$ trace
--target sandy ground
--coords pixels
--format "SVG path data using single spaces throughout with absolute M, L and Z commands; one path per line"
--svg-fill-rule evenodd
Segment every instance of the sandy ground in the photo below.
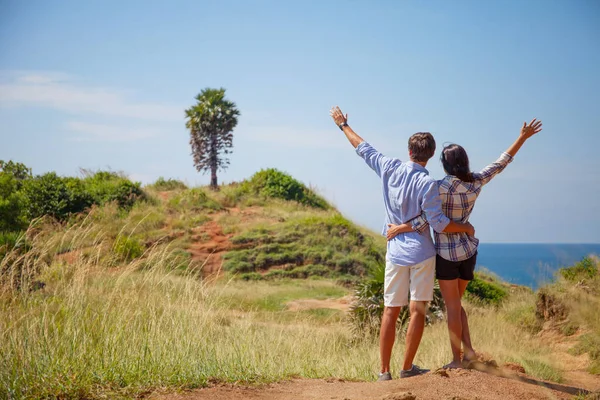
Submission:
M 436 372 L 406 379 L 397 379 L 386 382 L 347 382 L 335 379 L 325 380 L 300 379 L 255 387 L 228 385 L 219 385 L 208 388 L 182 393 L 162 395 L 156 394 L 149 398 L 164 400 L 240 400 L 244 399 L 269 400 L 295 399 L 300 400 L 326 399 L 335 400 L 437 400 L 441 399 L 464 400 L 483 400 L 500 399 L 504 400 L 571 399 L 580 391 L 575 387 L 544 382 L 532 379 L 520 374 L 509 374 L 505 377 L 474 370 L 451 370 L 447 374 Z

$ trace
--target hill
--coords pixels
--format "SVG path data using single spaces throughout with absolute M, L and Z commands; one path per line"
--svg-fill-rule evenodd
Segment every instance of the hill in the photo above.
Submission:
M 0 398 L 76 398 L 143 397 L 190 390 L 186 397 L 236 398 L 232 393 L 259 398 L 288 398 L 290 393 L 299 393 L 300 398 L 376 398 L 449 380 L 466 389 L 479 380 L 493 386 L 477 395 L 481 399 L 508 387 L 520 396 L 529 393 L 567 398 L 581 389 L 600 390 L 596 377 L 597 349 L 597 263 L 593 258 L 564 272 L 555 284 L 536 294 L 525 288 L 508 285 L 488 275 L 480 275 L 470 290 L 468 307 L 474 342 L 485 360 L 494 359 L 498 365 L 483 372 L 451 372 L 450 378 L 434 375 L 383 386 L 359 381 L 372 381 L 378 364 L 377 336 L 354 311 L 377 320 L 385 239 L 352 223 L 306 186 L 277 170 L 265 170 L 242 182 L 221 187 L 220 191 L 186 187 L 181 182 L 162 179 L 147 187 L 126 207 L 111 201 L 94 204 L 83 213 L 71 214 L 59 221 L 48 218 L 35 219 L 25 234 L 10 234 L 14 240 L 4 246 L 0 263 Z M 433 369 L 447 362 L 449 351 L 446 328 L 438 308 L 432 314 L 416 362 Z M 554 382 L 557 392 L 539 391 L 528 383 Z M 397 371 L 402 349 L 397 346 L 392 367 Z M 520 377 L 517 383 L 501 377 L 507 375 Z M 363 301 L 355 302 L 355 291 Z M 259 386 L 284 381 L 274 386 Z M 210 387 L 210 391 L 192 389 Z

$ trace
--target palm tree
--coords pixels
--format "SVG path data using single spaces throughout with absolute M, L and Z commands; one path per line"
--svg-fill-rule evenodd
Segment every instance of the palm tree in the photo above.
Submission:
M 196 96 L 197 103 L 186 110 L 186 126 L 190 131 L 190 142 L 194 165 L 199 172 L 211 171 L 210 187 L 214 190 L 218 190 L 217 171 L 226 169 L 229 164 L 229 160 L 226 155 L 232 153 L 233 130 L 237 124 L 240 113 L 235 104 L 225 98 L 225 88 L 215 89 L 207 88 L 202 90 L 200 94 Z

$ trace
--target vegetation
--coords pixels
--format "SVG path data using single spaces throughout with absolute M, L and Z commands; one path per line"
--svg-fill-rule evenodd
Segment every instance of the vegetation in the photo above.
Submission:
M 477 273 L 467 286 L 466 291 L 469 295 L 486 304 L 498 305 L 508 296 L 508 292 L 499 284 L 494 282 L 488 278 L 487 280 L 485 274 Z
M 184 190 L 188 188 L 186 184 L 179 180 L 168 178 L 170 179 L 166 179 L 160 176 L 150 187 L 156 190 L 163 191 Z
M 301 278 L 313 275 L 331 277 L 346 275 L 362 276 L 368 268 L 373 268 L 384 260 L 383 249 L 376 247 L 374 241 L 360 232 L 353 224 L 338 214 L 318 216 L 290 220 L 275 227 L 257 227 L 234 237 L 230 240 L 243 248 L 226 253 L 224 266 L 225 270 L 236 273 L 265 272 L 260 277 L 266 279 L 290 277 Z M 247 279 L 258 279 L 259 275 L 243 275 Z
M 252 194 L 261 196 L 265 198 L 279 198 L 285 200 L 289 200 L 296 201 L 307 206 L 324 209 L 330 208 L 326 201 L 304 185 L 289 175 L 280 171 L 271 168 L 271 169 L 262 170 L 254 174 L 250 180 L 244 182 L 240 189 L 241 194 Z
M 228 154 L 232 153 L 233 130 L 237 124 L 240 113 L 235 104 L 225 98 L 225 89 L 215 89 L 207 88 L 202 90 L 200 94 L 196 96 L 197 103 L 185 111 L 187 120 L 185 125 L 190 131 L 190 143 L 192 151 L 194 165 L 199 172 L 210 170 L 211 174 L 210 188 L 218 189 L 217 171 L 226 169 L 229 164 Z
M 119 174 L 88 174 L 82 178 L 46 177 L 50 193 L 64 194 L 63 187 L 93 201 L 83 214 L 66 213 L 62 221 L 45 216 L 37 219 L 27 230 L 0 233 L 0 398 L 98 398 L 144 395 L 156 388 L 176 389 L 200 387 L 215 382 L 268 382 L 294 377 L 372 380 L 378 363 L 378 331 L 382 309 L 385 239 L 354 225 L 329 206 L 302 200 L 297 193 L 317 196 L 302 184 L 289 183 L 292 178 L 273 169 L 242 182 L 223 187 L 218 193 L 202 188 L 188 189 L 161 179 L 132 200 L 127 194 L 121 202 L 105 193 L 119 193 L 108 188 L 123 187 Z M 499 363 L 512 362 L 522 365 L 533 377 L 561 381 L 560 369 L 549 350 L 534 335 L 551 325 L 574 342 L 572 353 L 590 355 L 590 373 L 598 372 L 599 274 L 590 274 L 587 260 L 584 269 L 577 265 L 553 284 L 536 293 L 507 285 L 486 273 L 479 273 L 465 303 L 476 348 L 492 355 Z M 416 363 L 432 369 L 446 363 L 450 352 L 441 296 L 437 289 Z M 229 244 L 223 253 L 227 278 L 210 283 L 202 279 L 202 261 L 193 254 L 192 247 L 209 243 L 206 226 L 220 226 Z M 26 173 L 10 175 L 22 195 L 27 181 L 37 179 Z M 356 294 L 349 313 L 326 307 L 329 303 L 342 307 Z M 397 346 L 392 367 L 397 372 L 402 356 L 402 346 Z M 152 199 L 152 192 L 170 190 L 169 194 Z M 553 304 L 564 312 L 544 313 Z M 397 325 L 401 335 L 407 315 Z M 274 182 L 277 189 L 261 190 Z M 597 269 L 597 259 L 589 259 Z
M 558 271 L 564 279 L 571 282 L 578 281 L 595 278 L 598 274 L 598 269 L 596 264 L 591 257 L 584 257 L 583 259 L 574 265 L 566 268 L 562 268 Z
M 135 202 L 145 198 L 144 194 L 139 183 L 134 183 L 120 174 L 114 172 L 100 171 L 96 172 L 84 171 L 84 178 L 70 177 L 62 177 L 53 172 L 47 173 L 33 177 L 29 168 L 20 163 L 0 161 L 0 232 L 17 232 L 26 228 L 30 221 L 40 217 L 49 216 L 60 221 L 65 221 L 75 214 L 80 213 L 88 209 L 93 205 L 101 205 L 114 202 L 122 208 L 127 209 L 131 208 Z
M 566 336 L 571 336 L 577 332 L 581 332 L 577 340 L 577 344 L 570 350 L 574 355 L 587 354 L 590 360 L 588 371 L 593 374 L 600 375 L 600 315 L 598 311 L 600 307 L 600 275 L 598 271 L 600 263 L 596 257 L 584 257 L 581 261 L 570 267 L 560 269 L 556 282 L 544 288 L 538 292 L 536 313 L 539 319 L 553 327 Z
M 125 215 L 113 205 L 95 210 L 85 219 L 62 231 L 40 232 L 31 236 L 31 249 L 19 273 L 6 257 L 1 263 L 6 276 L 21 275 L 21 287 L 2 285 L 0 293 L 0 398 L 96 398 L 140 395 L 158 387 L 172 389 L 201 387 L 213 382 L 268 382 L 299 376 L 310 378 L 336 377 L 353 380 L 371 380 L 378 361 L 377 336 L 366 334 L 359 338 L 352 333 L 342 311 L 327 309 L 291 309 L 289 305 L 304 299 L 339 299 L 350 291 L 331 280 L 221 281 L 208 285 L 198 278 L 190 260 L 182 257 L 174 242 L 150 245 L 139 257 L 108 265 L 106 261 L 126 237 L 135 237 L 128 226 L 143 213 L 150 215 L 160 206 L 142 202 Z M 472 335 L 479 348 L 494 354 L 497 360 L 517 362 L 526 367 L 528 373 L 543 378 L 559 380 L 561 376 L 553 366 L 547 350 L 536 341 L 524 336 L 520 327 L 506 323 L 501 313 L 477 312 L 477 305 L 467 305 L 472 319 Z M 446 325 L 432 324 L 426 331 L 416 362 L 427 367 L 443 365 L 448 355 Z M 137 229 L 147 231 L 161 222 L 155 216 L 152 221 L 140 220 Z M 392 367 L 398 371 L 403 349 L 399 345 Z M 103 236 L 98 233 L 106 230 L 123 232 L 120 237 Z

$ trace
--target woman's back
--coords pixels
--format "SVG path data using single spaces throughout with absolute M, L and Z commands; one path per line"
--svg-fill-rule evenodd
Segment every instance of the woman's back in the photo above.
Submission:
M 498 160 L 486 167 L 480 173 L 469 173 L 470 182 L 464 181 L 453 175 L 448 175 L 438 182 L 440 197 L 442 201 L 442 210 L 447 217 L 456 222 L 467 223 L 469 218 L 483 186 L 504 169 L 514 158 L 507 153 L 502 153 Z M 463 261 L 473 256 L 477 251 L 479 240 L 464 233 L 438 233 L 434 231 L 436 251 L 443 258 L 450 261 Z

